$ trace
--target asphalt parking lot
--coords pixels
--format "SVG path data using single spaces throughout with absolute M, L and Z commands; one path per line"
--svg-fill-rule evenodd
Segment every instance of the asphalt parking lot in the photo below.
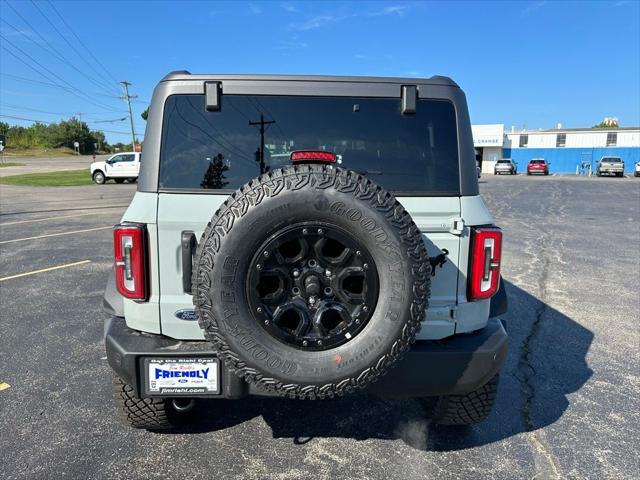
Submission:
M 637 478 L 640 466 L 637 450 L 640 440 L 639 314 L 640 310 L 640 178 L 482 177 L 481 190 L 505 236 L 502 273 L 507 284 L 510 306 L 506 319 L 511 340 L 509 357 L 501 380 L 496 409 L 484 424 L 463 430 L 430 427 L 416 401 L 385 401 L 369 397 L 352 397 L 322 402 L 299 402 L 274 399 L 209 402 L 199 408 L 204 421 L 197 427 L 173 435 L 135 431 L 118 423 L 111 398 L 110 372 L 104 355 L 102 294 L 112 259 L 111 232 L 134 192 L 135 184 L 58 188 L 0 186 L 0 383 L 11 385 L 0 391 L 0 473 L 3 478 L 256 478 L 298 479 L 303 478 Z

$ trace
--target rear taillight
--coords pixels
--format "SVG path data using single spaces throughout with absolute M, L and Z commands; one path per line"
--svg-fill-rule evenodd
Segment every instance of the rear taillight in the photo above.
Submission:
M 480 227 L 472 229 L 471 240 L 470 263 L 468 290 L 468 296 L 470 301 L 486 299 L 490 297 L 496 293 L 499 285 L 502 239 L 502 233 L 500 229 L 496 227 Z
M 119 292 L 127 298 L 138 300 L 147 300 L 146 255 L 146 231 L 144 225 L 134 224 L 119 224 L 114 227 L 114 251 L 116 275 L 116 285 Z

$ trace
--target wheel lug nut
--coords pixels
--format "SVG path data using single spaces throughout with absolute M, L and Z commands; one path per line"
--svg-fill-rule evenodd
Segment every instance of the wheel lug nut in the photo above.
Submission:
M 317 345 L 321 346 L 322 344 L 322 340 L 318 340 L 317 343 Z
M 257 307 L 256 311 L 258 312 L 256 313 L 262 313 L 262 311 L 263 311 L 261 307 Z
M 307 235 L 308 233 L 308 229 L 304 228 L 302 231 L 303 235 Z
M 265 320 L 264 323 L 264 324 L 268 326 L 270 324 L 269 320 Z
M 303 340 L 302 344 L 303 346 L 307 346 L 308 345 L 308 341 L 307 340 Z
M 363 267 L 366 271 L 369 267 L 370 266 L 366 263 L 365 264 L 364 262 Z
M 356 324 L 360 324 L 360 319 L 358 318 L 356 318 L 355 321 Z
M 264 257 L 267 258 L 268 258 L 270 254 L 269 253 L 268 251 L 264 251 L 263 254 Z
M 365 305 L 362 307 L 362 309 L 365 313 L 366 312 L 370 309 Z
M 293 277 L 295 278 L 299 277 L 300 273 L 301 272 L 297 269 L 294 269 L 292 272 Z
M 357 250 L 356 253 L 357 256 L 361 256 L 362 255 L 361 251 Z
M 330 277 L 332 273 L 330 270 L 326 270 L 325 272 L 325 276 Z
M 258 271 L 262 270 L 262 265 L 258 264 L 257 263 L 256 268 Z
M 324 230 L 321 228 L 320 227 L 317 231 L 318 235 L 322 235 L 324 234 Z

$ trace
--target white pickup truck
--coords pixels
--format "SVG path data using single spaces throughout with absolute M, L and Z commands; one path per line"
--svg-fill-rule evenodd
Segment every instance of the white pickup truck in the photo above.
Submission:
M 137 152 L 125 152 L 116 154 L 110 157 L 105 161 L 101 161 L 93 162 L 90 166 L 90 171 L 93 181 L 97 184 L 104 184 L 107 180 L 112 179 L 117 183 L 123 183 L 126 179 L 131 183 L 137 181 L 140 167 L 140 159 L 141 153 Z

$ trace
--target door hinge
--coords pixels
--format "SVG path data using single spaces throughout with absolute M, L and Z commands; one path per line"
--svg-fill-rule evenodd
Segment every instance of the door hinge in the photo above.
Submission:
M 464 231 L 465 224 L 463 218 L 459 217 L 455 218 L 453 218 L 451 222 L 451 226 L 449 230 L 449 232 L 455 235 L 461 235 Z

